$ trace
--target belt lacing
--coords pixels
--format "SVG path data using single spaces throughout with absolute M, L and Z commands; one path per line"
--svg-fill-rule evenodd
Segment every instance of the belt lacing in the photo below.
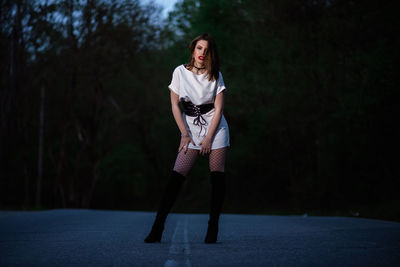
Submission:
M 213 108 L 214 108 L 214 104 L 212 102 L 211 104 L 195 105 L 192 102 L 182 101 L 183 106 L 184 110 L 187 115 L 192 117 L 196 117 L 193 121 L 193 125 L 200 126 L 200 131 L 198 135 L 199 138 L 203 130 L 203 126 L 208 126 L 207 122 L 202 115 L 208 112 Z

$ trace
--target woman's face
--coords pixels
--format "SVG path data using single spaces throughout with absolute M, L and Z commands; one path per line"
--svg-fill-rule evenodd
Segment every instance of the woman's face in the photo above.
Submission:
M 204 63 L 205 58 L 207 53 L 208 45 L 208 41 L 204 40 L 199 40 L 197 42 L 194 50 L 192 56 L 194 58 L 196 67 L 197 66 L 202 66 Z

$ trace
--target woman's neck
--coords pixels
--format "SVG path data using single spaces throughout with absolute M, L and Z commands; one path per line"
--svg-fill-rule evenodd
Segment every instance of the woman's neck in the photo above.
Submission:
M 196 66 L 195 62 L 193 65 L 194 69 L 195 68 L 198 70 L 206 69 L 205 68 L 204 64 L 200 66 Z
M 195 62 L 192 66 L 193 66 L 192 71 L 193 72 L 196 74 L 202 74 L 206 71 L 205 68 L 204 64 L 203 64 L 200 66 L 196 66 Z

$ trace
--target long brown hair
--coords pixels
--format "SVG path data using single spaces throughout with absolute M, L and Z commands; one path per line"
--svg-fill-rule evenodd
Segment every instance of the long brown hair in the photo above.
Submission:
M 190 54 L 190 61 L 187 65 L 188 69 L 192 70 L 194 63 L 193 53 L 198 41 L 200 40 L 204 40 L 208 42 L 208 47 L 204 62 L 205 67 L 209 81 L 216 80 L 218 79 L 219 75 L 219 59 L 215 40 L 208 34 L 207 33 L 203 33 L 192 40 L 189 46 Z

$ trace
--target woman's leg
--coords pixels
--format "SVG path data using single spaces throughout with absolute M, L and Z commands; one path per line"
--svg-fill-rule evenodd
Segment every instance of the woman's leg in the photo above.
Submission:
M 186 177 L 194 163 L 197 158 L 199 152 L 192 149 L 188 149 L 187 153 L 184 153 L 183 150 L 178 154 L 175 164 L 174 168 L 172 172 L 163 196 L 160 202 L 155 221 L 154 221 L 152 229 L 148 236 L 146 237 L 145 242 L 148 243 L 161 242 L 162 233 L 164 229 L 164 225 L 167 217 L 180 191 L 182 185 Z
M 183 149 L 178 153 L 173 170 L 177 172 L 186 177 L 192 168 L 199 154 L 199 150 L 193 149 L 188 149 L 186 153 L 184 153 L 184 149 Z
M 225 164 L 225 162 L 227 147 L 223 147 L 225 148 L 222 148 L 211 150 L 211 152 L 209 156 L 209 163 L 210 171 L 213 172 L 217 171 L 218 172 L 224 172 Z
M 225 194 L 225 174 L 224 169 L 227 147 L 223 148 L 217 149 L 211 151 L 209 159 L 209 162 L 211 174 L 211 186 L 212 184 L 211 193 L 211 201 L 210 214 L 207 233 L 205 240 L 206 243 L 216 243 L 217 239 L 218 231 L 219 218 L 221 211 Z

